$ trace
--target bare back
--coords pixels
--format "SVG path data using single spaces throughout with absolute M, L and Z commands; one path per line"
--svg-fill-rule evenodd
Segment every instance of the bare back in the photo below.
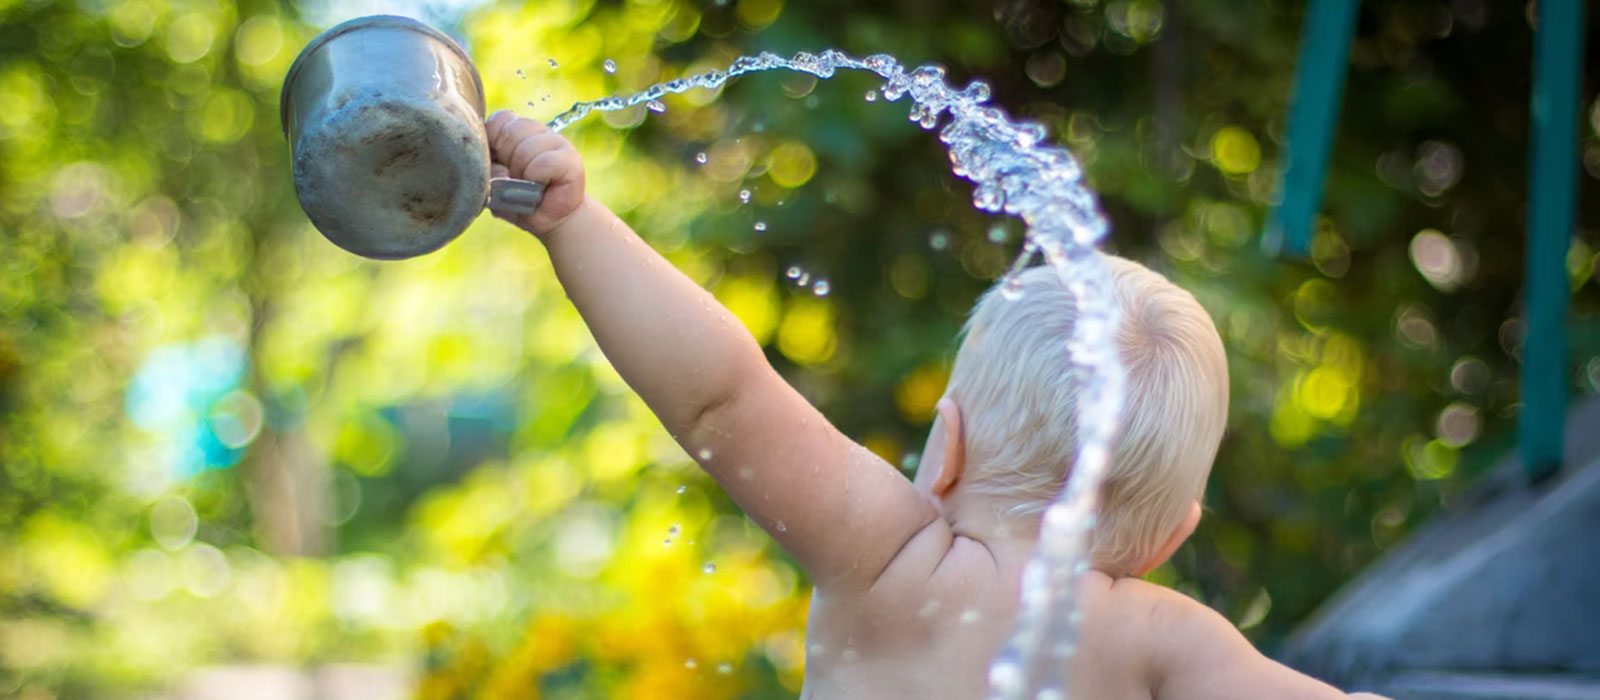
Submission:
M 868 698 L 934 700 L 974 700 L 984 697 L 989 665 L 1014 627 L 1021 572 L 1034 547 L 1026 540 L 986 543 L 952 533 L 947 522 L 933 523 L 906 544 L 873 588 L 859 594 L 835 594 L 819 589 L 813 597 L 808 630 L 805 700 Z M 1279 700 L 1330 700 L 1347 697 L 1344 693 L 1264 657 L 1222 616 L 1182 594 L 1135 578 L 1113 578 L 1094 570 L 1084 578 L 1077 601 L 1083 614 L 1076 654 L 1070 664 L 1071 697 L 1099 700 L 1235 700 L 1258 697 Z
M 974 699 L 984 697 L 988 667 L 1014 626 L 1021 572 L 1034 547 L 1030 541 L 1014 540 L 989 544 L 951 533 L 947 522 L 932 524 L 907 545 L 873 588 L 861 595 L 839 595 L 820 590 L 813 595 L 808 632 L 805 699 L 863 698 Z M 1074 696 L 1107 700 L 1148 700 L 1153 697 L 1149 658 L 1133 628 L 1116 625 L 1118 602 L 1113 580 L 1097 573 L 1087 578 L 1081 599 L 1085 613 L 1079 652 L 1072 670 Z

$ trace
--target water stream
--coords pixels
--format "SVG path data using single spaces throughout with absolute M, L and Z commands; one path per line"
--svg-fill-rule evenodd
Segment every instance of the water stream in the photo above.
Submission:
M 788 59 L 771 53 L 739 57 L 727 68 L 653 85 L 636 93 L 577 103 L 548 123 L 558 131 L 596 111 L 615 111 L 642 104 L 658 105 L 661 97 L 698 88 L 716 89 L 738 75 L 781 68 L 829 79 L 839 69 L 868 70 L 886 80 L 878 91 L 889 101 L 911 98 L 910 120 L 931 131 L 948 115 L 939 137 L 948 149 L 954 173 L 975 183 L 973 202 L 978 209 L 1015 215 L 1027 224 L 1022 251 L 1002 282 L 1002 292 L 1014 299 L 1020 292 L 1016 276 L 1040 253 L 1073 293 L 1079 316 L 1066 346 L 1082 387 L 1078 416 L 1077 459 L 1062 492 L 1044 512 L 1038 550 L 1024 570 L 1017 626 L 989 669 L 990 700 L 1066 700 L 1068 662 L 1075 642 L 1078 617 L 1073 604 L 1079 578 L 1088 568 L 1088 534 L 1093 525 L 1098 491 L 1107 463 L 1122 404 L 1124 374 L 1114 343 L 1119 314 L 1111 294 L 1109 268 L 1093 253 L 1109 229 L 1093 193 L 1083 184 L 1080 166 L 1067 150 L 1046 144 L 1042 125 L 1011 120 L 1002 110 L 989 104 L 990 86 L 977 80 L 958 90 L 949 85 L 940 66 L 920 66 L 909 71 L 891 56 L 877 54 L 860 60 L 831 49 L 820 54 L 801 52 Z

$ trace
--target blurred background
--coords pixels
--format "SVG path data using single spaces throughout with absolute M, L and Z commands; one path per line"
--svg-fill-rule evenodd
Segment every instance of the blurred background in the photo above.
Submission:
M 1532 38 L 1529 3 L 1480 0 L 1369 0 L 1361 11 L 1324 208 L 1309 260 L 1278 259 L 1259 236 L 1277 181 L 1304 3 L 1281 0 L 599 1 L 295 4 L 245 0 L 0 0 L 0 695 L 32 699 L 100 697 L 793 697 L 799 690 L 808 581 L 700 472 L 609 367 L 560 291 L 538 242 L 487 216 L 442 252 L 403 262 L 367 262 L 335 248 L 311 228 L 294 199 L 277 93 L 295 53 L 323 27 L 361 13 L 396 10 L 439 21 L 466 43 L 484 76 L 490 105 L 548 119 L 573 103 L 724 65 L 742 52 L 838 49 L 947 65 L 954 83 L 990 81 L 997 105 L 1039 123 L 1081 159 L 1115 227 L 1108 247 L 1169 275 L 1209 308 L 1229 347 L 1233 411 L 1198 535 L 1151 577 L 1213 605 L 1269 651 L 1340 584 L 1456 497 L 1512 445 L 1516 418 Z M 667 109 L 595 116 L 571 129 L 595 194 L 744 320 L 782 372 L 846 432 L 893 462 L 912 469 L 946 376 L 963 313 L 1019 249 L 1019 223 L 977 213 L 934 137 L 906 120 L 906 105 L 865 98 L 874 80 L 766 73 L 665 101 Z M 1600 391 L 1600 239 L 1594 227 L 1600 182 L 1600 109 L 1592 75 L 1584 90 L 1579 223 L 1569 249 L 1571 389 L 1579 397 Z

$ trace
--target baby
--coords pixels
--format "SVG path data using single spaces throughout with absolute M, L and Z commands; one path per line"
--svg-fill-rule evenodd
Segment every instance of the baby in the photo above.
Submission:
M 1064 350 L 1073 325 L 1072 298 L 1051 269 L 1037 268 L 1022 274 L 1023 296 L 1014 302 L 990 291 L 972 315 L 914 481 L 837 430 L 768 364 L 760 347 L 734 316 L 653 250 L 604 205 L 585 196 L 583 164 L 571 144 L 539 123 L 500 111 L 486 124 L 495 173 L 548 184 L 537 213 L 512 218 L 546 245 L 556 274 L 606 356 L 679 442 L 743 509 L 803 566 L 815 584 L 807 632 L 805 698 L 982 698 L 987 668 L 1015 623 L 1021 571 L 1035 549 L 1041 511 L 1058 490 L 1074 457 L 1074 408 L 1078 390 Z M 1229 390 L 1223 346 L 1207 314 L 1190 295 L 1134 262 L 1108 257 L 1123 318 L 1118 340 L 1128 376 L 1123 425 L 1106 481 L 1090 571 L 1078 598 L 1083 617 L 1079 649 L 1070 669 L 1072 697 L 1097 700 L 1345 698 L 1342 692 L 1263 657 L 1224 617 L 1179 593 L 1136 579 L 1165 561 L 1193 531 L 1201 516 L 1200 497 L 1224 428 Z

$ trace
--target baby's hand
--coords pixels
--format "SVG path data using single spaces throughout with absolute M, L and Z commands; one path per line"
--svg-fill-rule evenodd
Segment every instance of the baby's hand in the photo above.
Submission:
M 492 163 L 491 172 L 492 177 L 509 177 L 537 182 L 546 185 L 543 197 L 535 213 L 530 215 L 494 212 L 499 216 L 529 231 L 543 240 L 569 218 L 584 201 L 584 172 L 581 159 L 569 141 L 540 122 L 520 117 L 509 111 L 501 110 L 492 115 L 485 125 Z

